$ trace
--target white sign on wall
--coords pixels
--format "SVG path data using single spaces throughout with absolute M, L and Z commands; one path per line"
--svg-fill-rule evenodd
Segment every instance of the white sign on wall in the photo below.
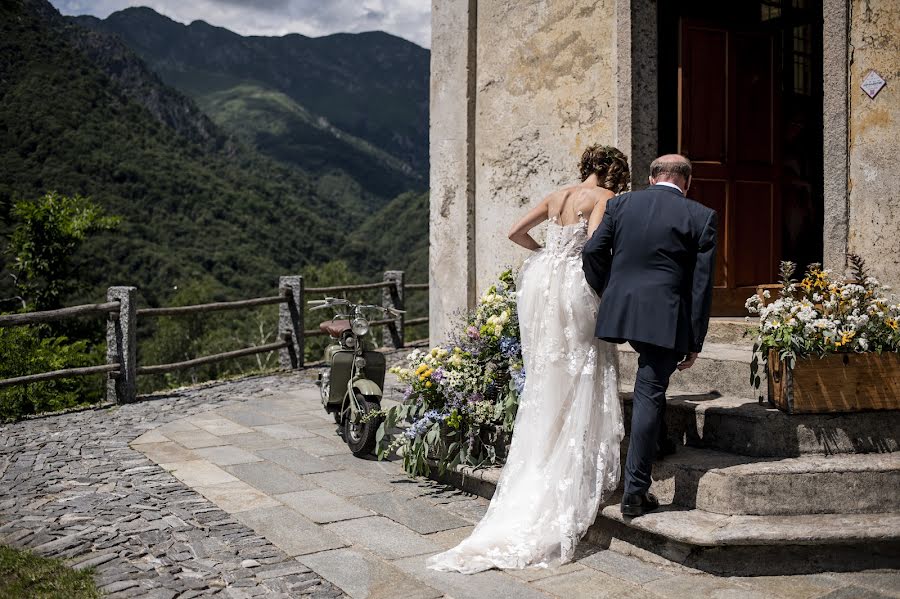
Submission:
M 874 70 L 871 70 L 864 79 L 861 84 L 862 89 L 870 98 L 874 98 L 886 84 L 885 80 Z

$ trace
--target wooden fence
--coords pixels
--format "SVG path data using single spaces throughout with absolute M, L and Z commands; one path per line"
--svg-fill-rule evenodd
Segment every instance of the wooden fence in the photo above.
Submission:
M 405 284 L 404 271 L 386 271 L 381 282 L 306 289 L 301 275 L 279 277 L 278 295 L 242 300 L 185 306 L 138 309 L 135 304 L 137 288 L 133 287 L 109 287 L 105 303 L 83 305 L 47 311 L 0 315 L 0 328 L 53 322 L 78 317 L 104 315 L 107 321 L 107 347 L 106 364 L 95 366 L 65 369 L 0 380 L 0 387 L 20 385 L 61 378 L 107 373 L 107 402 L 122 403 L 134 401 L 137 393 L 137 376 L 164 373 L 277 350 L 281 368 L 297 369 L 304 366 L 304 351 L 306 338 L 324 335 L 318 328 L 305 330 L 304 309 L 307 296 L 321 297 L 331 294 L 382 289 L 382 306 L 403 310 L 407 291 L 428 290 L 428 284 Z M 137 365 L 136 327 L 138 318 L 154 318 L 164 316 L 178 316 L 278 304 L 279 308 L 277 341 L 174 363 L 142 366 Z M 404 347 L 404 327 L 429 323 L 427 317 L 408 318 L 401 314 L 394 318 L 370 321 L 370 326 L 384 326 L 385 345 L 394 348 Z

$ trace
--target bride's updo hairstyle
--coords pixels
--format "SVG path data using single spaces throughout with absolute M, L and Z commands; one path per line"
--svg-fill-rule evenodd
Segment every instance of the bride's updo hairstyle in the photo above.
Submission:
M 613 146 L 591 145 L 584 150 L 580 161 L 579 168 L 582 181 L 586 180 L 590 175 L 596 173 L 601 186 L 618 194 L 628 189 L 630 178 L 630 172 L 627 157 L 619 150 Z

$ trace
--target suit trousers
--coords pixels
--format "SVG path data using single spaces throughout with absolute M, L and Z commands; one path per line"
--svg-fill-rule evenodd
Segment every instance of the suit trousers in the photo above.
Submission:
M 634 390 L 630 439 L 625 469 L 625 484 L 624 493 L 629 494 L 645 494 L 650 487 L 652 467 L 657 451 L 657 443 L 667 434 L 662 428 L 665 424 L 666 393 L 670 379 L 683 355 L 677 351 L 641 342 L 629 341 L 639 356 L 637 373 Z

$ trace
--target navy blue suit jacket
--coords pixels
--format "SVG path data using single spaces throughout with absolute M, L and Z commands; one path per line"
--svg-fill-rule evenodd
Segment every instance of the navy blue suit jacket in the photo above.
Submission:
M 684 196 L 678 189 L 662 185 L 655 185 L 645 190 L 622 194 L 609 200 L 601 224 L 582 250 L 583 268 L 588 283 L 601 297 L 595 336 L 610 342 L 639 341 L 684 353 L 701 351 L 708 326 L 714 276 L 717 216 L 716 212 Z

